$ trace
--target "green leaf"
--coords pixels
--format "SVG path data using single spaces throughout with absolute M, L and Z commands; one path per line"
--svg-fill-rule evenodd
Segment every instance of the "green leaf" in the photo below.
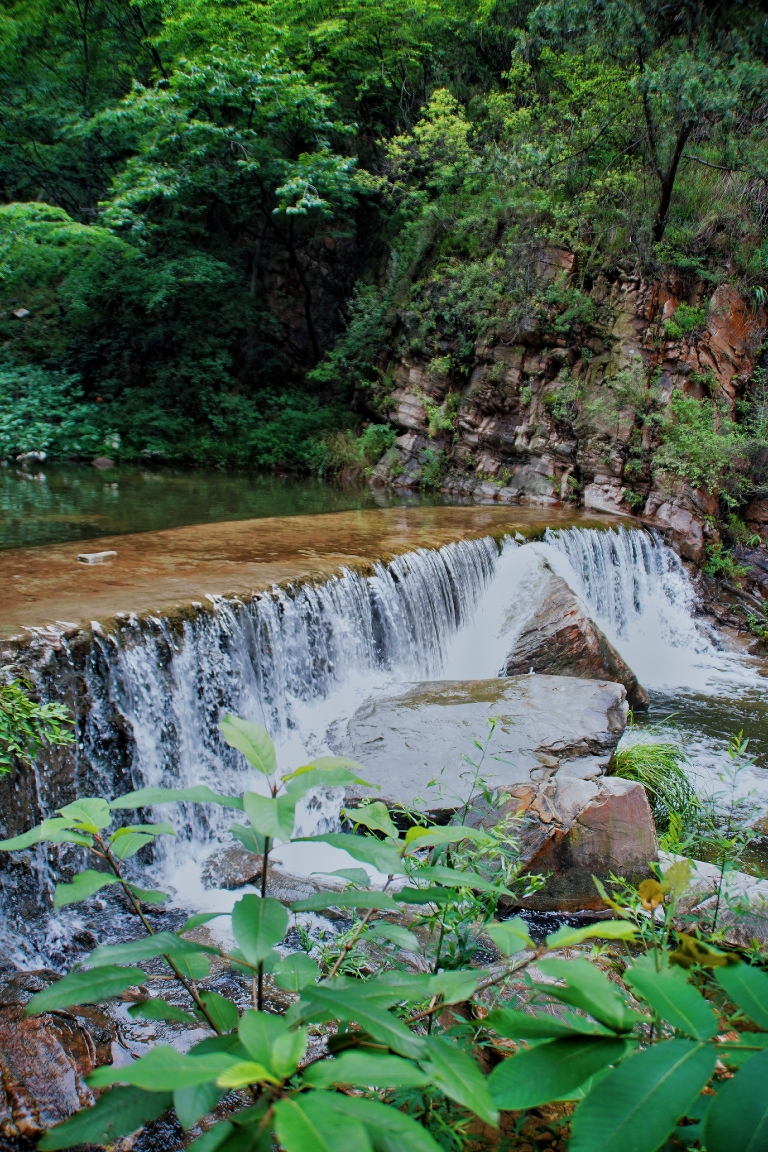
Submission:
M 391 924 L 385 921 L 379 921 L 369 925 L 364 932 L 364 938 L 381 939 L 388 940 L 398 948 L 416 952 L 420 951 L 420 943 L 417 937 L 407 929 L 397 924 Z
M 96 1003 L 120 994 L 130 987 L 144 983 L 147 975 L 140 969 L 111 967 L 100 969 L 96 972 L 77 970 L 71 972 L 32 997 L 23 1010 L 26 1015 L 41 1013 L 83 1004 Z
M 380 841 L 373 837 L 339 833 L 326 833 L 319 836 L 294 838 L 299 842 L 303 841 L 329 844 L 334 847 L 342 849 L 355 859 L 370 865 L 385 875 L 396 875 L 405 873 L 405 867 L 396 849 L 389 843 Z
M 489 1013 L 484 1022 L 501 1036 L 512 1039 L 552 1039 L 582 1035 L 613 1035 L 608 1030 L 590 1020 L 568 1013 L 565 1020 L 540 1011 L 537 1015 L 509 1008 L 499 1008 Z
M 144 846 L 154 841 L 154 836 L 141 833 L 132 832 L 127 835 L 121 837 L 113 843 L 111 845 L 112 852 L 117 859 L 122 860 L 127 859 L 133 856 Z
M 237 749 L 243 753 L 250 764 L 258 771 L 267 776 L 276 772 L 276 757 L 274 744 L 266 729 L 257 723 L 244 720 L 232 714 L 226 714 L 219 724 L 219 729 L 228 745 Z
M 256 835 L 266 836 L 286 842 L 291 840 L 295 819 L 295 808 L 298 798 L 295 794 L 284 795 L 276 798 L 263 796 L 256 793 L 246 792 L 243 798 L 244 810 Z
M 353 868 L 346 869 L 342 868 L 329 872 L 316 872 L 312 875 L 331 876 L 337 876 L 359 886 L 368 888 L 370 882 L 368 872 L 361 868 L 357 869 Z
M 288 928 L 288 912 L 279 901 L 273 898 L 262 899 L 254 894 L 247 894 L 236 903 L 232 911 L 232 927 L 235 939 L 245 958 L 250 964 L 256 964 L 265 959 L 275 944 L 283 940 Z
M 216 803 L 230 808 L 243 810 L 243 801 L 239 798 L 216 794 L 207 785 L 197 785 L 189 788 L 179 789 L 171 789 L 156 787 L 147 787 L 119 797 L 110 803 L 110 809 L 135 809 L 179 802 Z
M 155 905 L 163 903 L 169 899 L 169 895 L 158 890 L 146 890 L 128 882 L 126 885 L 130 891 L 139 901 Z
M 164 834 L 176 836 L 174 829 L 167 823 L 161 822 L 156 824 L 141 824 L 122 827 L 116 830 L 110 837 L 110 844 L 125 836 L 136 833 L 143 833 L 152 836 Z
M 475 969 L 467 969 L 463 970 L 451 970 L 438 973 L 432 977 L 432 994 L 440 994 L 446 1004 L 456 1003 L 469 999 L 474 993 L 478 983 L 489 974 L 487 970 Z
M 82 961 L 83 966 L 93 969 L 112 964 L 127 964 L 140 962 L 164 955 L 170 955 L 175 959 L 186 954 L 202 952 L 219 955 L 218 949 L 183 938 L 171 932 L 166 931 L 122 944 L 99 946 Z
M 432 887 L 422 889 L 418 888 L 404 887 L 393 894 L 395 900 L 401 903 L 420 905 L 432 904 L 439 905 L 448 903 L 457 900 L 451 891 L 444 888 Z
M 264 837 L 254 832 L 252 828 L 235 823 L 231 825 L 229 830 L 231 835 L 242 844 L 245 849 L 255 855 L 263 856 L 265 845 Z
M 427 1040 L 427 1064 L 423 1065 L 430 1070 L 433 1084 L 452 1100 L 471 1111 L 487 1124 L 497 1127 L 499 1117 L 491 1093 L 489 1082 L 483 1075 L 473 1058 L 443 1037 L 429 1036 Z
M 300 767 L 282 777 L 282 781 L 290 781 L 302 776 L 316 771 L 329 772 L 339 768 L 348 770 L 352 772 L 366 772 L 365 766 L 353 759 L 331 755 L 316 758 L 307 764 Z M 358 781 L 364 784 L 365 781 Z
M 730 999 L 734 1003 L 752 1020 L 761 1028 L 768 1030 L 768 974 L 756 967 L 741 963 L 726 967 L 719 967 L 713 970 L 715 977 Z
M 637 930 L 633 925 L 625 921 L 609 920 L 578 928 L 572 928 L 565 925 L 546 938 L 546 946 L 550 949 L 570 947 L 581 943 L 588 938 L 631 940 L 637 936 Z
M 716 1053 L 713 1045 L 689 1040 L 676 1039 L 662 1042 L 628 1057 L 595 1086 L 578 1108 L 573 1119 L 569 1152 L 656 1152 L 708 1082 L 714 1069 Z
M 427 827 L 415 826 L 410 828 L 405 836 L 406 852 L 410 853 L 427 847 L 438 846 L 469 840 L 478 845 L 488 843 L 490 839 L 488 834 L 477 829 L 464 826 L 449 826 Z
M 265 1083 L 279 1084 L 279 1080 L 260 1063 L 253 1061 L 244 1061 L 233 1064 L 219 1073 L 215 1083 L 221 1088 L 229 1090 L 236 1090 L 244 1088 L 252 1084 Z
M 339 766 L 326 769 L 310 769 L 308 765 L 303 775 L 283 778 L 288 781 L 286 788 L 287 793 L 298 798 L 313 789 L 320 788 L 350 787 L 354 785 L 360 785 L 366 787 L 375 787 L 354 772 Z M 334 759 L 330 757 L 322 759 Z
M 91 1087 L 104 1087 L 116 1082 L 132 1084 L 152 1092 L 164 1092 L 214 1081 L 227 1068 L 237 1062 L 235 1057 L 223 1052 L 212 1052 L 205 1055 L 182 1054 L 169 1045 L 158 1045 L 141 1058 L 128 1065 L 102 1067 L 95 1070 L 86 1080 Z
M 533 985 L 537 990 L 587 1012 L 607 1027 L 618 1032 L 631 1031 L 637 1021 L 645 1018 L 628 1008 L 625 1001 L 616 988 L 597 968 L 586 960 L 580 958 L 568 961 L 552 957 L 539 962 L 538 967 L 544 974 L 565 981 L 566 988 L 554 985 Z
M 87 899 L 105 887 L 119 882 L 117 878 L 110 873 L 100 872 L 91 869 L 87 869 L 75 876 L 71 883 L 60 883 L 56 885 L 53 905 L 55 909 Z
M 281 1147 L 288 1152 L 374 1152 L 365 1126 L 358 1120 L 350 1117 L 344 1125 L 340 1123 L 338 1115 L 317 1092 L 309 1095 L 279 1100 L 275 1106 L 275 1130 Z
M 333 907 L 342 908 L 386 909 L 392 911 L 400 911 L 398 905 L 392 897 L 380 891 L 366 890 L 352 890 L 343 892 L 318 892 L 309 897 L 296 902 L 290 906 L 293 912 L 308 911 L 318 911 Z
M 376 801 L 358 808 L 348 808 L 342 809 L 342 816 L 355 824 L 361 825 L 372 831 L 380 831 L 393 840 L 398 841 L 400 837 L 399 831 L 393 822 L 385 804 L 380 801 Z
M 129 1007 L 128 1014 L 133 1018 L 140 1018 L 173 1022 L 180 1022 L 198 1026 L 198 1020 L 192 1015 L 160 998 L 152 998 L 140 1002 Z
M 211 961 L 210 955 L 200 952 L 196 953 L 178 954 L 173 957 L 174 965 L 182 975 L 194 981 L 206 979 L 210 974 Z
M 291 1030 L 284 1018 L 262 1012 L 247 1010 L 241 1018 L 238 1033 L 243 1046 L 254 1061 L 260 1063 L 271 1073 L 281 1079 L 291 1075 L 306 1051 L 307 1041 L 306 1031 L 302 1029 Z
M 488 925 L 486 929 L 487 934 L 503 955 L 510 956 L 524 950 L 535 950 L 535 945 L 530 938 L 528 926 L 522 918 L 518 916 L 513 919 Z
M 384 1149 L 388 1152 L 440 1152 L 440 1147 L 423 1126 L 397 1109 L 377 1101 L 335 1093 L 322 1093 L 328 1104 L 339 1115 L 342 1125 L 350 1118 L 361 1121 L 365 1126 L 377 1149 Z
M 108 803 L 103 798 L 82 798 L 58 810 L 61 816 L 68 821 L 76 821 L 84 831 L 95 833 L 108 826 L 112 820 Z
M 282 989 L 297 993 L 305 986 L 316 982 L 320 975 L 320 971 L 316 962 L 304 953 L 299 952 L 290 954 L 278 962 L 273 969 L 272 975 L 276 986 Z
M 182 927 L 177 930 L 177 935 L 182 935 L 221 916 L 230 915 L 228 912 L 210 912 L 208 913 L 201 913 L 195 914 L 187 919 Z
M 356 1022 L 359 1027 L 403 1057 L 419 1059 L 424 1053 L 424 1040 L 411 1031 L 391 1014 L 363 996 L 321 985 L 303 988 L 299 1009 L 303 1018 L 307 1020 L 340 1020 L 347 1023 Z
M 632 966 L 624 975 L 625 982 L 646 1001 L 660 1018 L 672 1024 L 674 1028 L 696 1039 L 707 1040 L 717 1034 L 719 1027 L 717 1018 L 712 1008 L 703 997 L 687 980 L 684 970 L 673 967 L 657 972 L 650 956 L 648 964 Z
M 236 1005 L 232 1001 L 213 991 L 200 990 L 199 996 L 209 1016 L 221 1032 L 229 1032 L 237 1028 L 239 1019 Z
M 190 1144 L 188 1145 L 187 1152 L 215 1152 L 236 1130 L 234 1125 L 229 1121 L 218 1122 Z
M 514 1110 L 535 1107 L 564 1096 L 606 1065 L 619 1062 L 629 1049 L 627 1043 L 622 1039 L 602 1037 L 572 1036 L 548 1041 L 520 1052 L 496 1066 L 488 1079 L 494 1103 L 501 1109 Z
M 391 1054 L 368 1052 L 359 1049 L 343 1052 L 337 1059 L 320 1061 L 310 1066 L 303 1075 L 303 1082 L 318 1088 L 329 1088 L 336 1084 L 348 1084 L 379 1089 L 420 1087 L 430 1083 L 430 1073 L 419 1068 L 416 1064 Z
M 511 891 L 500 883 L 494 883 L 485 879 L 476 872 L 470 870 L 460 871 L 444 866 L 423 866 L 412 873 L 411 878 L 415 880 L 427 879 L 451 888 L 468 888 L 476 891 L 513 896 Z
M 720 1085 L 716 1097 L 712 1101 L 705 1117 L 703 1137 L 707 1152 L 764 1152 L 768 1147 L 768 1050 L 751 1057 L 733 1078 Z
M 0 850 L 7 851 L 23 850 L 49 838 L 51 834 L 64 830 L 71 827 L 71 822 L 62 817 L 45 820 L 39 825 L 18 836 L 0 842 Z
M 173 1102 L 180 1123 L 185 1132 L 192 1127 L 200 1118 L 208 1114 L 216 1105 L 225 1093 L 214 1083 L 205 1083 L 175 1089 L 173 1096 Z
M 53 1152 L 82 1144 L 112 1144 L 117 1138 L 128 1135 L 159 1117 L 173 1105 L 173 1099 L 170 1093 L 148 1092 L 136 1087 L 114 1088 L 101 1096 L 94 1106 L 78 1112 L 66 1121 L 47 1130 L 37 1146 L 40 1152 Z

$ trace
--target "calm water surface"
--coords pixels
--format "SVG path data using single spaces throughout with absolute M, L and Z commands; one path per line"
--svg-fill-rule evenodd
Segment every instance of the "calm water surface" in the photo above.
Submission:
M 385 506 L 394 503 L 441 503 L 440 496 L 415 494 L 399 497 L 390 492 L 373 492 L 365 487 L 344 489 L 315 478 L 279 478 L 271 475 L 221 472 L 214 470 L 149 469 L 121 465 L 102 471 L 89 464 L 57 465 L 0 468 L 0 549 L 60 543 L 109 535 L 157 530 L 194 524 L 274 516 L 310 514 Z

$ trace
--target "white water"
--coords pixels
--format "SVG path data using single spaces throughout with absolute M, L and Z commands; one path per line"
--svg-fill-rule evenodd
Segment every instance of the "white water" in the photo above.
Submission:
M 102 793 L 109 796 L 146 785 L 182 787 L 205 782 L 219 792 L 238 794 L 263 785 L 241 756 L 224 745 L 216 725 L 230 711 L 264 724 L 275 738 L 282 773 L 323 752 L 329 725 L 351 715 L 366 698 L 393 691 L 413 680 L 486 678 L 498 675 L 513 639 L 537 605 L 538 571 L 543 558 L 563 576 L 647 688 L 733 694 L 758 679 L 748 659 L 722 652 L 695 617 L 695 591 L 674 552 L 644 531 L 573 529 L 547 533 L 543 542 L 519 546 L 509 540 L 500 551 L 491 539 L 452 544 L 437 551 L 418 551 L 376 568 L 369 578 L 349 572 L 322 585 L 272 591 L 248 602 L 220 600 L 175 631 L 166 620 L 128 622 L 117 637 L 98 636 L 87 673 L 90 706 L 83 755 Z M 179 837 L 164 839 L 155 868 L 158 880 L 175 888 L 180 903 L 204 910 L 228 910 L 237 894 L 202 889 L 199 868 L 233 821 L 230 810 L 178 804 L 170 817 Z M 293 871 L 331 870 L 351 863 L 345 854 L 308 845 L 281 847 L 278 857 Z M 298 819 L 305 832 L 332 828 L 339 798 L 311 799 Z M 121 730 L 130 734 L 128 763 L 116 735 Z

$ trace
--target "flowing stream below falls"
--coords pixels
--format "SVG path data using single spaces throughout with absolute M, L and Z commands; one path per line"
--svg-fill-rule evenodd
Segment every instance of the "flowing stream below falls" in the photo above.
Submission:
M 741 779 L 768 808 L 768 719 L 761 662 L 727 649 L 697 613 L 695 591 L 675 552 L 644 530 L 571 528 L 548 532 L 535 544 L 506 540 L 500 547 L 489 537 L 406 554 L 364 576 L 349 571 L 323 584 L 273 590 L 247 602 L 224 600 L 180 623 L 158 618 L 128 618 L 115 634 L 97 630 L 81 676 L 87 703 L 75 771 L 89 793 L 110 797 L 146 785 L 180 787 L 206 782 L 219 792 L 238 794 L 262 785 L 240 755 L 224 746 L 216 727 L 221 716 L 230 711 L 265 725 L 275 738 L 281 772 L 325 752 L 328 726 L 351 715 L 368 698 L 393 692 L 412 681 L 497 677 L 511 640 L 499 636 L 501 622 L 512 612 L 521 629 L 536 606 L 535 572 L 541 556 L 566 580 L 651 694 L 651 720 L 673 717 L 703 787 L 714 788 L 729 734 L 741 729 L 752 738 L 756 764 Z M 84 906 L 51 915 L 33 914 L 23 892 L 53 886 L 46 851 L 39 848 L 23 869 L 5 873 L 3 903 L 7 957 L 21 967 L 70 964 L 79 947 L 92 947 L 94 920 Z M 227 910 L 240 893 L 202 888 L 200 869 L 231 823 L 231 813 L 196 805 L 161 809 L 179 835 L 161 839 L 150 871 L 179 909 Z M 276 856 L 293 872 L 338 868 L 350 859 L 333 849 L 304 844 L 279 849 Z M 305 832 L 330 830 L 337 824 L 340 795 L 307 797 L 297 819 Z M 44 815 L 52 812 L 44 770 L 38 771 L 36 803 Z M 107 927 L 120 934 L 113 913 Z M 104 941 L 103 916 L 97 936 Z

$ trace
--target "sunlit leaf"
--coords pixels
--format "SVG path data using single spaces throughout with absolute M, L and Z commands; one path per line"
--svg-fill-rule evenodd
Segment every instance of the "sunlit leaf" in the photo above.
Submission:
M 112 820 L 108 803 L 103 798 L 82 798 L 58 810 L 61 816 L 67 820 L 77 822 L 84 831 L 95 833 L 108 826 Z
M 272 775 L 276 770 L 276 758 L 274 744 L 266 729 L 257 723 L 244 720 L 231 714 L 224 716 L 219 725 L 219 729 L 228 744 L 242 752 L 253 767 L 264 775 Z
M 397 851 L 392 844 L 378 840 L 374 837 L 340 833 L 327 833 L 311 837 L 295 837 L 296 841 L 304 841 L 328 844 L 345 851 L 356 860 L 370 865 L 385 875 L 396 875 L 405 873 L 405 867 Z
M 227 912 L 209 912 L 195 914 L 187 919 L 182 927 L 177 930 L 177 934 L 180 935 L 191 931 L 195 928 L 204 925 L 212 920 L 227 915 L 231 914 Z
M 120 838 L 111 844 L 111 849 L 114 856 L 120 860 L 127 859 L 135 855 L 142 847 L 153 842 L 155 837 L 141 833 L 130 832 L 130 833 Z
M 246 792 L 243 798 L 244 809 L 254 831 L 259 836 L 266 836 L 286 842 L 291 839 L 295 820 L 295 808 L 298 798 L 295 794 L 284 795 L 276 798 L 263 796 L 256 793 Z
M 163 903 L 169 899 L 169 895 L 158 890 L 149 890 L 141 888 L 131 883 L 125 884 L 129 890 L 139 901 L 155 905 Z
M 53 904 L 55 909 L 87 899 L 103 888 L 119 882 L 118 878 L 110 873 L 100 872 L 90 869 L 86 869 L 74 877 L 72 883 L 60 883 L 56 885 Z
M 188 788 L 174 789 L 155 787 L 146 787 L 117 798 L 109 804 L 110 809 L 135 809 L 179 802 L 214 803 L 230 808 L 242 810 L 244 804 L 240 798 L 226 796 L 215 793 L 206 785 L 197 785 Z
M 278 1084 L 279 1080 L 260 1064 L 253 1061 L 242 1061 L 232 1065 L 220 1073 L 215 1082 L 220 1088 L 234 1090 L 246 1087 L 251 1084 L 265 1082 Z
M 132 1084 L 153 1092 L 173 1091 L 178 1088 L 189 1087 L 213 1081 L 228 1068 L 237 1062 L 236 1058 L 226 1053 L 213 1052 L 205 1055 L 184 1054 L 169 1045 L 158 1045 L 150 1050 L 146 1055 L 128 1065 L 99 1067 L 86 1080 L 93 1087 L 104 1087 L 117 1082 Z
M 362 825 L 372 831 L 380 831 L 395 841 L 399 840 L 399 832 L 392 820 L 386 805 L 379 801 L 356 808 L 346 808 L 342 810 L 342 816 L 355 824 Z
M 614 940 L 632 940 L 637 936 L 637 930 L 633 925 L 625 921 L 608 920 L 578 928 L 572 928 L 563 924 L 556 932 L 546 937 L 546 947 L 550 949 L 571 947 L 577 945 L 590 938 Z

